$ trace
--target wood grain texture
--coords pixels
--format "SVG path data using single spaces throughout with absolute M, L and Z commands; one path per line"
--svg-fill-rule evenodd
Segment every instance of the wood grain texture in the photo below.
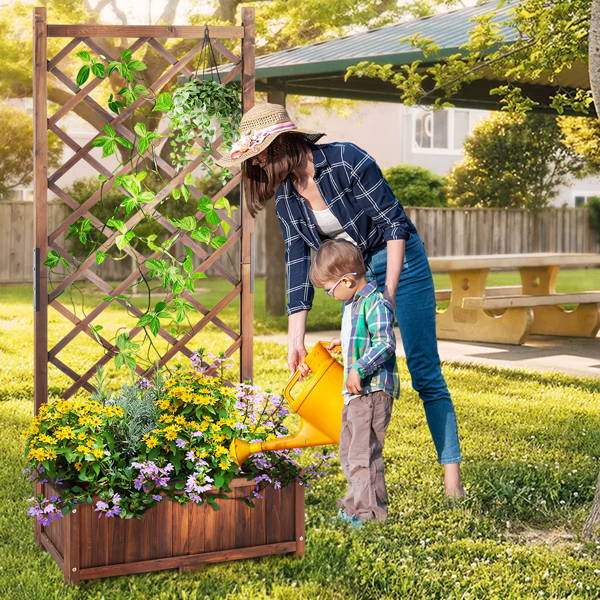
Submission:
M 53 24 L 48 26 L 48 37 L 59 37 L 66 38 L 70 37 L 113 38 L 119 37 L 126 38 L 148 37 L 202 39 L 204 36 L 205 26 L 169 26 L 109 25 L 66 25 Z M 236 26 L 209 26 L 209 34 L 211 38 L 222 39 L 240 38 L 244 37 L 244 27 Z
M 301 483 L 297 481 L 295 488 L 295 539 L 297 547 L 295 552 L 297 556 L 303 556 L 305 552 L 305 486 Z

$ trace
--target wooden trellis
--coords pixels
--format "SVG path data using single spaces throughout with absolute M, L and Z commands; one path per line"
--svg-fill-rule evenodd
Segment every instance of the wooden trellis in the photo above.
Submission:
M 177 74 L 193 75 L 187 66 L 201 51 L 205 27 L 64 25 L 46 24 L 46 8 L 35 8 L 34 13 L 34 205 L 34 409 L 37 414 L 48 393 L 48 362 L 73 379 L 73 383 L 62 395 L 66 399 L 80 389 L 92 390 L 89 381 L 99 365 L 105 364 L 119 351 L 115 345 L 100 337 L 105 354 L 84 373 L 77 373 L 57 356 L 77 335 L 84 333 L 94 339 L 91 328 L 93 322 L 110 303 L 102 301 L 81 320 L 59 301 L 60 294 L 82 275 L 111 297 L 121 294 L 145 272 L 144 261 L 157 256 L 143 257 L 130 247 L 125 248 L 135 255 L 141 266 L 114 288 L 89 269 L 95 262 L 95 253 L 86 258 L 74 274 L 68 275 L 49 295 L 48 290 L 48 268 L 43 265 L 50 248 L 72 263 L 74 259 L 58 243 L 59 236 L 81 218 L 91 218 L 91 225 L 108 236 L 102 247 L 109 248 L 118 234 L 88 212 L 100 198 L 100 189 L 81 205 L 60 188 L 56 181 L 83 159 L 109 180 L 104 187 L 104 194 L 113 188 L 116 176 L 131 173 L 131 163 L 124 165 L 114 175 L 90 154 L 93 139 L 81 148 L 60 126 L 60 120 L 80 102 L 84 102 L 120 135 L 131 142 L 134 136 L 123 124 L 124 120 L 146 101 L 142 96 L 116 116 L 100 106 L 89 94 L 105 80 L 96 76 L 81 89 L 60 69 L 60 62 L 80 45 L 116 61 L 102 45 L 102 38 L 136 38 L 130 48 L 133 54 L 148 45 L 164 58 L 168 68 L 150 87 L 156 93 Z M 203 262 L 193 271 L 202 272 L 213 266 L 234 288 L 210 311 L 185 290 L 184 296 L 203 316 L 179 341 L 162 327 L 158 334 L 171 345 L 159 363 L 161 367 L 178 353 L 190 356 L 192 352 L 186 345 L 209 323 L 213 323 L 233 340 L 226 352 L 228 356 L 240 349 L 240 379 L 252 380 L 253 367 L 253 219 L 243 202 L 241 226 L 221 211 L 216 212 L 232 227 L 228 241 L 211 255 L 182 230 L 179 237 Z M 209 34 L 214 48 L 235 65 L 221 81 L 228 82 L 241 72 L 243 112 L 254 106 L 254 8 L 242 8 L 242 26 L 209 27 Z M 157 156 L 157 163 L 172 179 L 145 208 L 172 235 L 180 231 L 156 211 L 156 206 L 184 181 L 185 176 L 201 165 L 203 158 L 202 154 L 177 175 L 171 165 Z M 47 173 L 47 130 L 57 135 L 75 153 L 50 178 Z M 56 78 L 74 95 L 48 119 L 47 110 L 47 73 Z M 74 210 L 54 231 L 48 231 L 47 212 L 47 197 L 49 189 Z M 48 305 L 73 324 L 73 329 L 52 348 L 48 349 Z M 219 311 L 240 295 L 240 331 L 236 332 L 218 318 Z M 241 241 L 240 279 L 217 261 L 237 241 Z M 175 57 L 158 40 L 164 38 L 193 39 L 198 41 L 182 58 Z M 55 56 L 47 60 L 47 37 L 72 38 Z M 220 43 L 218 39 L 240 39 L 242 52 L 240 58 Z M 242 173 L 238 171 L 213 200 L 226 194 L 242 181 Z M 138 212 L 129 218 L 126 224 L 129 231 L 142 217 Z M 187 186 L 196 198 L 204 196 L 194 186 Z M 135 326 L 129 333 L 131 340 L 143 330 Z M 212 144 L 215 152 L 221 142 L 220 137 Z M 142 315 L 135 307 L 128 307 L 135 314 Z M 200 210 L 195 217 L 204 216 Z M 138 366 L 139 375 L 145 372 Z

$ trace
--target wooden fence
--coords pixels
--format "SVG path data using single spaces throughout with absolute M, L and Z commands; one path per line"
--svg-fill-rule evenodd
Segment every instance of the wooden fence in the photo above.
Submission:
M 518 209 L 455 209 L 409 208 L 405 211 L 415 224 L 430 256 L 544 252 L 585 252 L 600 253 L 597 233 L 590 227 L 589 208 L 565 209 L 551 208 L 536 216 Z M 25 202 L 0 202 L 0 283 L 23 283 L 32 281 L 33 204 Z M 257 276 L 264 276 L 266 269 L 266 245 L 268 241 L 264 210 L 258 216 L 255 223 L 256 258 L 255 267 Z M 92 269 L 107 282 L 121 280 L 135 269 L 130 260 L 118 261 L 106 261 L 98 268 Z M 72 211 L 60 203 L 48 203 L 50 229 L 56 227 Z M 239 256 L 239 248 L 237 243 L 228 253 L 233 257 Z M 229 259 L 225 257 L 220 259 L 221 264 L 231 267 Z M 213 268 L 206 271 L 209 276 L 217 275 Z M 234 211 L 234 220 L 239 220 L 239 211 Z M 273 234 L 281 235 L 279 229 Z M 177 253 L 184 253 L 181 247 Z

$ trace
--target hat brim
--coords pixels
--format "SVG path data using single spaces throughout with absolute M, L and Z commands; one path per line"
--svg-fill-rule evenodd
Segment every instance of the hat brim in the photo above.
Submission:
M 231 159 L 230 156 L 225 155 L 220 159 L 215 161 L 218 166 L 227 168 L 232 167 L 238 167 L 244 162 L 250 158 L 257 155 L 269 146 L 277 137 L 283 133 L 300 133 L 308 140 L 314 143 L 327 134 L 304 129 L 297 128 L 271 134 L 264 139 L 262 143 L 257 146 L 254 150 L 249 150 L 236 159 Z

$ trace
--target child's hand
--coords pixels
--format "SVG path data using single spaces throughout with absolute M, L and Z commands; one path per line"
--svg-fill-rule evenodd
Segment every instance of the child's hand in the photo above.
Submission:
M 346 387 L 349 392 L 353 394 L 362 394 L 362 379 L 359 373 L 353 368 L 351 368 L 346 381 Z
M 332 338 L 331 342 L 330 343 L 326 348 L 327 350 L 332 352 L 336 354 L 341 354 L 340 350 L 336 349 L 336 347 L 341 346 L 341 339 L 339 338 Z

